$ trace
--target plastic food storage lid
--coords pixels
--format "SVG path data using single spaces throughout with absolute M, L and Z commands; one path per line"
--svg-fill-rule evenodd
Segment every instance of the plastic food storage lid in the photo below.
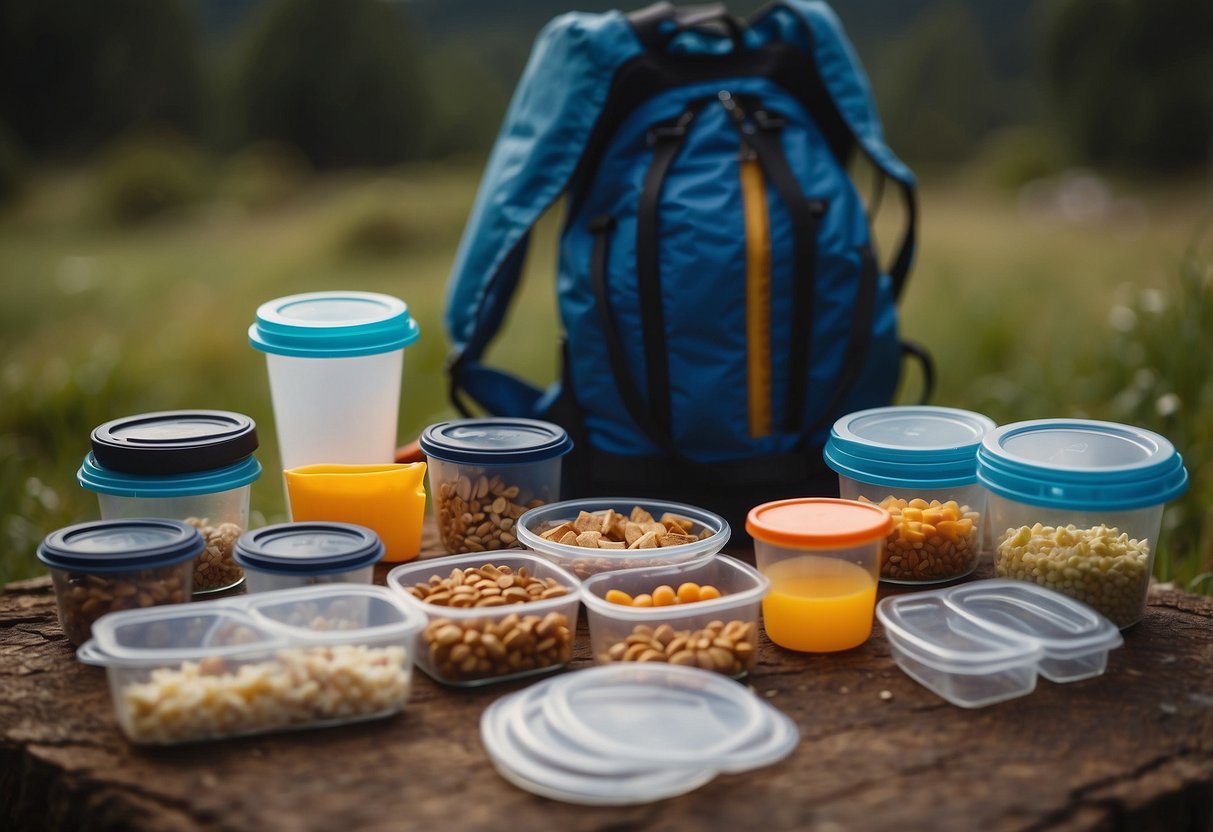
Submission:
M 249 328 L 249 339 L 253 347 L 263 352 L 295 357 L 322 358 L 354 357 L 384 353 L 405 347 L 418 339 L 421 330 L 403 300 L 384 294 L 354 291 L 326 291 L 299 294 L 276 299 L 262 304 L 256 312 L 256 322 Z
M 239 566 L 264 572 L 292 575 L 332 574 L 355 570 L 378 562 L 384 556 L 385 548 L 381 540 L 373 530 L 359 525 L 335 522 L 296 522 L 272 525 L 245 532 L 236 542 L 232 557 Z
M 837 473 L 858 481 L 893 487 L 932 488 L 966 486 L 976 482 L 976 453 L 984 434 L 995 428 L 995 423 L 984 415 L 954 408 L 923 406 L 895 406 L 860 411 L 843 416 L 835 422 L 823 453 L 826 464 Z
M 97 493 L 136 498 L 171 498 L 218 493 L 247 485 L 257 480 L 263 468 L 255 457 L 249 456 L 234 465 L 218 469 L 174 475 L 150 475 L 130 474 L 112 470 L 100 465 L 91 452 L 85 458 L 77 474 L 78 481 L 82 487 Z
M 1003 426 L 986 435 L 978 452 L 977 478 L 990 492 L 1017 502 L 1052 508 L 1106 511 L 1130 510 L 1164 503 L 1183 494 L 1189 478 L 1181 457 L 1168 440 L 1151 431 L 1115 423 L 1076 419 L 1026 421 Z
M 818 548 L 854 546 L 885 538 L 896 523 L 886 510 L 876 505 L 856 501 L 825 497 L 795 498 L 771 502 L 754 507 L 747 515 L 746 529 L 754 539 L 780 546 Z
M 452 420 L 435 424 L 426 428 L 419 440 L 420 449 L 429 456 L 447 462 L 471 464 L 514 464 L 540 461 L 564 455 L 572 449 L 573 443 L 565 430 L 557 425 L 538 420 L 502 418 Z
M 48 535 L 37 549 L 37 557 L 44 564 L 53 568 L 99 574 L 126 572 L 170 566 L 192 559 L 203 551 L 205 543 L 199 530 L 181 521 L 165 519 L 126 519 L 87 522 L 63 528 Z

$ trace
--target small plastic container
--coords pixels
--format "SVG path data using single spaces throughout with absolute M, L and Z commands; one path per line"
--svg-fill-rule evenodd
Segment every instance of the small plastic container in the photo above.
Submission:
M 486 418 L 447 421 L 428 426 L 419 439 L 420 448 L 427 456 L 431 494 L 442 544 L 450 554 L 520 547 L 514 526 L 525 511 L 560 499 L 561 459 L 574 445 L 563 428 L 546 422 L 527 419 Z
M 757 656 L 757 629 L 761 601 L 771 586 L 769 580 L 752 567 L 727 555 L 676 566 L 606 572 L 587 579 L 582 586 L 582 600 L 586 606 L 593 656 L 599 665 L 625 661 L 657 662 L 695 666 L 737 678 L 752 670 Z M 606 600 L 613 589 L 631 596 L 652 595 L 654 589 L 664 585 L 677 592 L 686 583 L 713 587 L 721 593 L 718 598 L 659 606 L 630 606 Z M 700 643 L 706 637 L 708 646 Z
M 330 522 L 295 522 L 268 526 L 243 534 L 235 544 L 234 559 L 245 571 L 248 592 L 257 593 L 320 584 L 341 583 L 372 584 L 374 566 L 384 556 L 384 545 L 373 530 L 353 524 Z
M 81 662 L 105 667 L 117 719 L 124 733 L 135 743 L 173 744 L 284 730 L 328 726 L 389 716 L 402 709 L 410 693 L 414 639 L 424 620 L 384 587 L 332 584 L 271 593 L 219 599 L 160 609 L 114 613 L 96 622 L 93 638 L 76 653 Z
M 232 547 L 248 525 L 250 486 L 260 476 L 261 466 L 252 453 L 259 447 L 255 423 L 245 415 L 223 411 L 193 410 L 142 414 L 105 423 L 92 431 L 91 448 L 76 476 L 82 487 L 97 493 L 102 519 L 160 517 L 183 520 L 201 530 L 207 544 L 195 563 L 193 585 L 196 595 L 235 588 L 243 579 L 243 572 L 232 558 Z
M 995 579 L 944 589 L 884 598 L 876 608 L 896 663 L 908 675 L 949 702 L 961 707 L 977 708 L 1025 695 L 1035 690 L 1038 673 L 1055 682 L 1070 682 L 1103 674 L 1109 651 L 1124 643 L 1116 626 L 1086 605 L 1034 584 Z
M 556 503 L 527 511 L 517 522 L 517 537 L 524 546 L 583 579 L 599 573 L 623 569 L 650 568 L 683 564 L 712 557 L 726 545 L 732 533 L 729 525 L 722 517 L 707 510 L 685 504 L 641 498 L 611 497 L 573 500 Z M 543 537 L 544 533 L 568 524 L 573 526 L 584 513 L 593 515 L 609 525 L 613 517 L 616 530 L 621 518 L 650 516 L 656 523 L 669 514 L 678 519 L 687 536 L 694 539 L 684 543 L 674 542 L 679 538 L 665 538 L 671 545 L 659 545 L 654 548 L 597 548 L 562 543 Z M 619 537 L 617 531 L 607 537 Z M 657 543 L 663 542 L 659 534 Z
M 996 576 L 1033 582 L 1086 602 L 1122 629 L 1136 623 L 1143 616 L 1164 504 L 1185 492 L 1188 478 L 1182 459 L 1168 440 L 1153 432 L 1114 423 L 1085 420 L 1037 420 L 1006 425 L 986 435 L 978 455 L 978 479 L 988 490 L 988 521 L 991 526 Z
M 89 639 L 94 621 L 109 612 L 185 602 L 190 599 L 194 560 L 204 548 L 204 540 L 197 529 L 180 521 L 164 519 L 138 519 L 134 520 L 103 520 L 69 526 L 49 534 L 37 549 L 37 558 L 49 568 L 55 589 L 59 621 L 70 643 L 78 645 Z
M 417 635 L 416 660 L 423 671 L 437 682 L 458 687 L 471 687 L 550 672 L 565 666 L 570 660 L 580 604 L 580 582 L 572 574 L 529 552 L 499 551 L 438 558 L 396 566 L 387 574 L 387 584 L 405 603 L 426 617 L 426 627 Z M 497 587 L 473 592 L 466 603 L 457 598 L 467 591 L 454 588 L 484 580 Z M 421 591 L 446 593 L 446 599 L 421 600 Z M 523 602 L 515 598 L 518 588 L 532 584 L 544 592 L 523 590 Z M 493 595 L 506 599 L 499 602 L 486 600 Z M 471 577 L 463 577 L 473 571 L 481 573 Z
M 854 648 L 865 642 L 871 634 L 882 548 L 894 522 L 888 511 L 873 504 L 835 498 L 793 498 L 762 504 L 752 509 L 747 516 L 747 530 L 753 538 L 758 569 L 772 584 L 762 603 L 764 628 L 772 642 L 788 649 L 807 652 L 833 652 Z
M 976 568 L 984 539 L 982 517 L 985 510 L 985 491 L 976 480 L 976 454 L 983 436 L 996 425 L 985 415 L 951 408 L 920 406 L 894 406 L 854 412 L 836 421 L 824 450 L 825 463 L 839 475 L 840 497 L 877 503 L 891 513 L 896 523 L 888 538 L 881 567 L 881 580 L 899 584 L 927 584 L 951 581 L 969 574 Z

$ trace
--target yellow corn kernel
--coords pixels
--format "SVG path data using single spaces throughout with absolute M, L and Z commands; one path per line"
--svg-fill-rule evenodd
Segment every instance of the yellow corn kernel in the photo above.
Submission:
M 609 589 L 605 595 L 605 600 L 609 603 L 630 606 L 634 605 L 634 599 L 627 593 L 617 589 Z
M 691 582 L 684 582 L 678 587 L 676 598 L 676 603 L 693 603 L 700 600 L 700 587 L 697 583 Z
M 673 588 L 668 585 L 662 585 L 653 590 L 652 595 L 652 600 L 653 606 L 662 606 L 673 605 L 676 601 L 677 597 Z
M 632 606 L 637 607 L 650 607 L 654 606 L 653 598 L 649 593 L 643 593 L 635 596 L 632 601 Z

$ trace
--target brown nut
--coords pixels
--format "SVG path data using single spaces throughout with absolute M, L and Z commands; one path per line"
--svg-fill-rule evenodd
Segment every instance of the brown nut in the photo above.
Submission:
M 636 625 L 625 637 L 608 645 L 597 657 L 600 662 L 636 661 L 663 662 L 686 666 L 696 666 L 731 676 L 739 676 L 753 668 L 756 658 L 754 647 L 757 626 L 754 621 L 732 620 L 728 622 L 712 621 L 698 630 L 676 630 L 665 622 L 655 629 L 645 624 Z
M 515 548 L 521 548 L 513 531 L 515 522 L 527 509 L 544 504 L 542 500 L 535 499 L 523 500 L 519 495 L 523 492 L 518 485 L 508 485 L 495 475 L 489 479 L 483 474 L 460 473 L 455 479 L 441 482 L 434 491 L 435 509 L 441 540 L 445 549 L 451 553 L 475 552 Z
M 237 523 L 225 522 L 213 527 L 207 518 L 188 517 L 183 521 L 199 530 L 205 542 L 205 548 L 194 561 L 193 586 L 195 592 L 223 589 L 236 585 L 244 576 L 243 569 L 232 559 L 236 541 L 244 531 Z
M 463 682 L 492 679 L 529 671 L 557 667 L 571 660 L 573 635 L 567 618 L 563 613 L 551 612 L 545 616 L 512 614 L 498 621 L 482 618 L 459 621 L 447 618 L 437 618 L 429 622 L 423 632 L 423 638 L 428 646 L 434 672 L 442 681 Z M 540 631 L 544 633 L 543 637 L 535 638 Z
M 54 571 L 54 579 L 57 591 L 59 618 L 65 634 L 72 643 L 78 645 L 89 639 L 93 621 L 110 612 L 186 601 L 187 592 L 182 573 L 182 565 L 176 564 L 158 568 L 107 575 Z
M 881 577 L 889 580 L 911 582 L 935 582 L 961 577 L 971 572 L 976 565 L 979 549 L 980 514 L 953 500 L 943 502 L 918 498 L 908 500 L 890 495 L 878 503 L 892 515 L 895 525 L 886 540 L 881 566 Z M 861 501 L 872 502 L 860 496 Z

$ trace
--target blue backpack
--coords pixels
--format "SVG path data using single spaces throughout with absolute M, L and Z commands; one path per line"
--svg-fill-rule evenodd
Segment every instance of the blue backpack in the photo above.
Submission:
M 468 416 L 467 396 L 490 414 L 541 418 L 564 425 L 577 444 L 564 469 L 564 497 L 589 494 L 669 497 L 717 509 L 736 522 L 750 505 L 775 497 L 837 493 L 836 476 L 823 465 L 820 452 L 834 419 L 848 412 L 891 402 L 905 351 L 920 357 L 930 387 L 930 363 L 923 352 L 898 340 L 896 302 L 904 287 L 914 252 L 916 204 L 914 175 L 886 146 L 867 80 L 832 10 L 823 2 L 782 0 L 742 24 L 717 4 L 680 9 L 662 2 L 629 15 L 569 13 L 551 21 L 539 35 L 491 155 L 458 251 L 447 298 L 446 325 L 454 348 L 448 365 L 452 402 Z M 567 201 L 556 282 L 564 334 L 562 378 L 545 391 L 481 362 L 517 286 L 532 227 L 562 195 Z M 867 158 L 881 182 L 891 179 L 904 199 L 906 231 L 887 271 L 877 265 L 867 210 L 847 170 L 855 153 Z

